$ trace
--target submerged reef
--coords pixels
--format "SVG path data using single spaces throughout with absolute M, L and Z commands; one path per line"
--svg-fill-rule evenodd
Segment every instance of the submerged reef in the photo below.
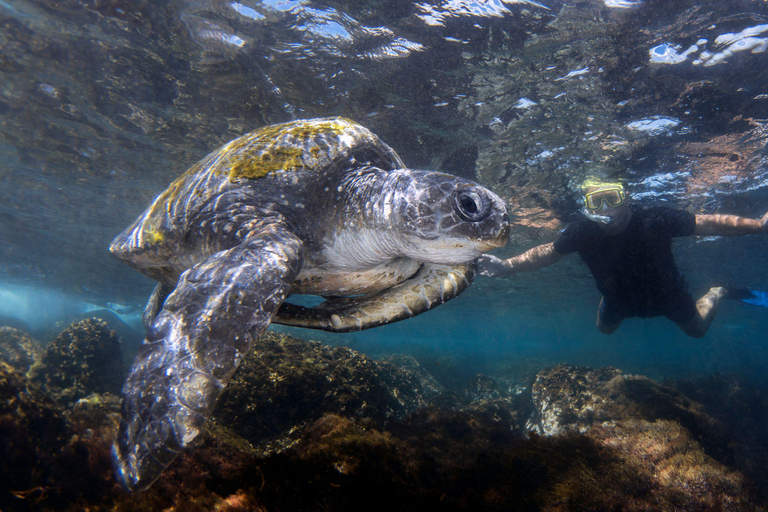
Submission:
M 670 383 L 682 393 L 701 403 L 706 414 L 718 420 L 724 430 L 723 437 L 728 440 L 727 462 L 738 469 L 752 481 L 761 483 L 757 489 L 761 494 L 762 501 L 768 499 L 768 443 L 765 438 L 768 424 L 768 398 L 763 390 L 751 386 L 733 375 L 716 374 L 709 376 L 678 381 Z
M 22 331 L 11 327 L 0 327 L 0 361 L 4 362 L 16 369 L 25 373 L 40 356 L 43 349 L 38 341 Z
M 40 385 L 57 400 L 71 404 L 95 392 L 106 392 L 116 394 L 121 392 L 123 380 L 123 368 L 120 338 L 103 320 L 87 319 L 72 324 L 57 336 L 47 347 L 40 358 L 29 370 L 28 375 L 32 381 Z
M 745 510 L 753 507 L 748 496 L 748 483 L 742 474 L 720 462 L 731 460 L 729 438 L 725 435 L 723 424 L 705 413 L 702 405 L 670 387 L 661 385 L 642 376 L 623 375 L 620 370 L 609 368 L 596 370 L 568 365 L 560 365 L 539 373 L 532 387 L 532 397 L 537 411 L 529 429 L 550 436 L 566 436 L 570 433 L 582 433 L 599 446 L 609 449 L 611 458 L 626 471 L 634 472 L 635 493 L 625 496 L 629 501 L 625 508 L 712 510 Z M 604 509 L 603 505 L 595 504 L 589 508 Z
M 254 445 L 270 446 L 267 451 L 279 450 L 298 441 L 306 428 L 324 415 L 331 414 L 353 419 L 365 418 L 379 430 L 389 423 L 425 406 L 425 391 L 420 380 L 413 373 L 386 362 L 376 361 L 358 352 L 342 347 L 328 348 L 317 342 L 308 342 L 287 336 L 269 333 L 259 339 L 224 392 L 214 415 L 215 422 L 228 427 Z
M 476 375 L 458 392 L 456 382 L 439 382 L 411 356 L 395 356 L 381 362 L 350 349 L 334 347 L 269 332 L 262 337 L 237 373 L 196 446 L 184 452 L 149 490 L 131 495 L 120 488 L 113 478 L 109 452 L 119 419 L 120 401 L 113 379 L 93 377 L 119 369 L 119 341 L 104 322 L 84 320 L 69 327 L 46 348 L 33 351 L 35 362 L 16 357 L 16 365 L 0 362 L 0 482 L 0 510 L 222 511 L 411 510 L 734 510 L 765 510 L 768 502 L 759 489 L 768 481 L 758 458 L 768 452 L 768 444 L 760 433 L 768 427 L 768 402 L 745 384 L 721 376 L 666 385 L 612 368 L 594 369 L 569 365 L 540 369 L 526 389 L 494 375 Z M 0 354 L 9 354 L 28 337 L 19 332 L 2 331 Z
M 0 477 L 0 509 L 4 511 L 19 510 L 46 510 L 85 509 L 92 503 L 103 503 L 118 490 L 112 471 L 109 451 L 119 418 L 119 399 L 115 396 L 93 395 L 69 408 L 63 407 L 16 369 L 0 361 Z

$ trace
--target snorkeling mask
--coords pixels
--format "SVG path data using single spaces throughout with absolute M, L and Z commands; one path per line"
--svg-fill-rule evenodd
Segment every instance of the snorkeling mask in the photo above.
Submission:
M 612 224 L 615 220 L 613 216 L 609 215 L 602 215 L 598 212 L 612 208 L 616 208 L 624 204 L 626 200 L 626 195 L 623 185 L 616 183 L 585 182 L 581 189 L 595 188 L 583 194 L 584 202 L 583 214 L 591 220 L 607 225 Z

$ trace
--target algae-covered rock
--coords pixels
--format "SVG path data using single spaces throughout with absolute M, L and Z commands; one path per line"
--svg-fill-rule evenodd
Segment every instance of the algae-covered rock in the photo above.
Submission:
M 57 400 L 70 404 L 93 393 L 105 393 L 120 394 L 123 382 L 123 369 L 120 338 L 102 320 L 88 319 L 74 323 L 49 344 L 41 358 L 30 370 L 29 374 L 31 379 L 40 385 Z
M 42 354 L 43 349 L 39 342 L 31 337 L 23 331 L 10 327 L 0 327 L 0 360 L 7 363 L 18 371 L 25 373 Z
M 626 489 L 607 489 L 604 481 L 598 493 L 588 500 L 589 508 L 603 509 L 619 502 L 617 496 L 611 497 L 617 490 L 631 505 L 631 509 L 736 510 L 754 510 L 744 475 L 723 463 L 732 460 L 729 443 L 721 423 L 705 413 L 703 406 L 674 389 L 641 376 L 629 376 L 614 368 L 593 369 L 563 364 L 539 373 L 532 387 L 532 397 L 536 413 L 529 427 L 531 431 L 562 439 L 581 434 L 607 450 L 601 457 L 614 459 L 611 472 L 631 471 L 637 475 L 636 480 L 644 483 L 628 495 Z M 581 496 L 586 475 L 580 475 L 576 481 L 567 480 L 552 489 L 551 499 L 557 501 Z M 603 479 L 594 474 L 596 486 Z
M 410 373 L 418 379 L 426 397 L 433 397 L 445 392 L 445 388 L 441 383 L 437 381 L 433 375 L 424 368 L 415 357 L 409 355 L 399 354 L 393 354 L 380 359 L 384 362 L 389 363 L 397 367 Z
M 507 392 L 493 379 L 488 376 L 481 374 L 477 374 L 472 380 L 467 387 L 465 391 L 467 397 L 470 401 L 485 400 L 490 400 L 500 398 L 507 396 Z
M 380 427 L 425 405 L 425 392 L 420 380 L 411 373 L 389 363 L 376 361 L 351 349 L 326 347 L 317 342 L 308 341 L 268 332 L 256 344 L 224 392 L 214 413 L 216 421 L 229 427 L 255 445 L 262 445 L 279 450 L 292 444 L 306 426 L 326 414 L 334 414 L 348 418 L 369 418 Z
M 707 413 L 720 421 L 724 428 L 729 450 L 732 451 L 732 465 L 753 481 L 768 483 L 768 422 L 768 398 L 765 391 L 741 375 L 732 375 L 716 374 L 674 382 L 675 388 L 703 405 Z M 768 496 L 768 484 L 760 485 L 763 496 Z
M 0 459 L 3 480 L 14 468 L 2 463 L 18 461 L 17 481 L 0 504 L 0 509 L 167 511 L 242 510 L 271 511 L 441 510 L 445 511 L 570 510 L 762 510 L 760 500 L 750 494 L 743 475 L 723 462 L 715 445 L 729 440 L 717 436 L 717 424 L 681 393 L 642 377 L 626 376 L 616 369 L 594 369 L 565 365 L 539 372 L 534 392 L 509 392 L 501 381 L 479 375 L 469 387 L 465 402 L 451 400 L 449 406 L 430 404 L 411 410 L 403 394 L 416 401 L 416 377 L 347 350 L 333 349 L 272 333 L 259 341 L 260 360 L 247 362 L 235 401 L 223 402 L 216 422 L 210 422 L 196 450 L 185 451 L 149 491 L 131 494 L 120 491 L 112 478 L 108 449 L 116 429 L 118 401 L 113 395 L 88 395 L 69 408 L 51 399 L 7 365 L 0 365 L 0 424 L 4 439 L 11 439 Z M 533 409 L 545 403 L 562 411 L 549 424 L 559 426 L 558 435 L 525 434 L 520 425 Z M 280 450 L 255 449 L 241 434 L 255 420 L 258 428 L 274 428 L 271 438 L 286 441 Z M 260 408 L 238 410 L 254 403 Z
M 647 420 L 668 419 L 680 422 L 697 433 L 706 431 L 717 437 L 718 426 L 715 420 L 704 413 L 701 405 L 668 386 L 664 386 L 642 376 L 625 375 L 616 368 L 595 369 L 563 364 L 540 372 L 532 385 L 531 392 L 536 414 L 529 424 L 529 430 L 545 435 L 554 435 L 569 432 L 585 433 L 593 426 L 606 422 L 630 419 L 643 419 Z
M 52 460 L 67 440 L 69 433 L 62 413 L 51 399 L 8 364 L 0 361 L 0 447 L 0 479 L 3 483 L 0 487 L 0 509 L 7 510 L 20 506 L 29 495 L 33 499 L 42 496 L 51 471 L 50 465 Z
M 608 454 L 618 459 L 618 466 L 632 468 L 648 483 L 644 506 L 654 510 L 728 510 L 733 511 L 762 510 L 752 502 L 747 481 L 740 472 L 723 464 L 708 454 L 692 433 L 678 422 L 666 420 L 653 421 L 634 419 L 594 427 L 588 434 L 589 438 L 595 440 L 602 446 L 609 449 Z
M 112 473 L 110 450 L 119 417 L 119 400 L 113 396 L 92 396 L 78 402 L 72 410 L 67 409 L 26 377 L 5 363 L 0 362 L 0 483 L 0 510 L 100 510 L 108 507 L 104 502 L 117 488 Z

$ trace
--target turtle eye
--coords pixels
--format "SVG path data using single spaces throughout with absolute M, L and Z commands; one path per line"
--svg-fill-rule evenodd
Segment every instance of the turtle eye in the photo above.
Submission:
M 454 204 L 454 208 L 459 217 L 466 221 L 473 222 L 479 222 L 484 220 L 489 217 L 491 206 L 490 202 L 486 196 L 474 190 L 458 190 L 453 193 Z

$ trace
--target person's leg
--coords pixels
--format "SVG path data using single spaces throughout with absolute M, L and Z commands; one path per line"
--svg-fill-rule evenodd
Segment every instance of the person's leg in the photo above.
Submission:
M 605 305 L 605 299 L 602 297 L 600 303 L 598 310 L 596 324 L 598 329 L 605 334 L 611 334 L 615 332 L 622 322 L 623 318 L 614 312 L 610 308 Z
M 684 322 L 676 322 L 679 327 L 688 335 L 695 338 L 700 338 L 705 335 L 712 321 L 717 313 L 720 300 L 726 295 L 727 291 L 721 287 L 713 287 L 702 297 L 695 303 L 696 312 L 691 320 Z

